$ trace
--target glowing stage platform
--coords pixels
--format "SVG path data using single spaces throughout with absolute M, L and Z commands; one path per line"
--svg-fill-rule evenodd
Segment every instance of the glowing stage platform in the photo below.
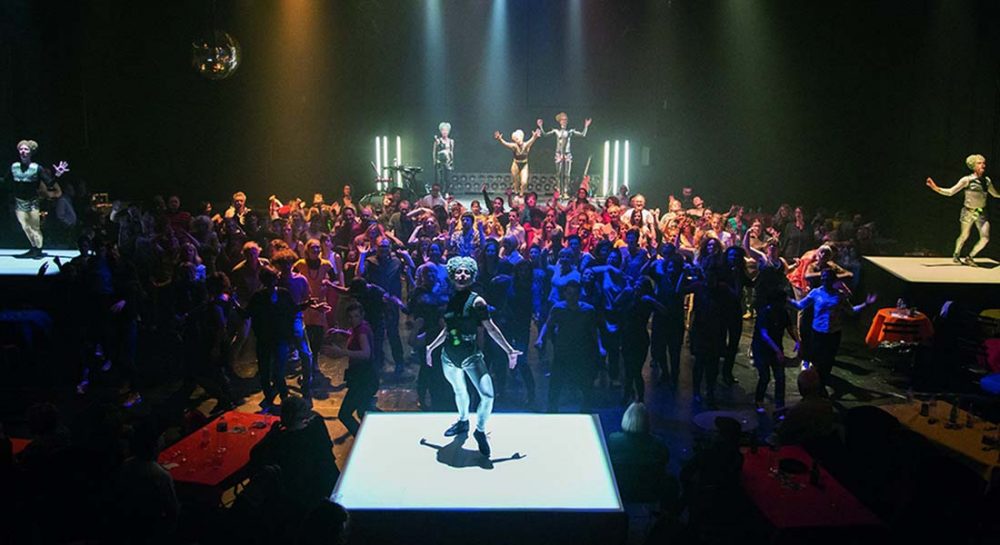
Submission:
M 58 268 L 52 260 L 58 255 L 65 263 L 80 253 L 74 250 L 45 250 L 46 256 L 40 259 L 25 259 L 13 257 L 25 253 L 26 249 L 0 249 L 0 275 L 29 276 L 36 276 L 43 263 L 49 262 L 45 275 L 52 275 L 58 273 Z
M 493 414 L 488 427 L 492 456 L 488 459 L 479 454 L 471 434 L 446 439 L 442 433 L 457 419 L 455 413 L 371 413 L 367 414 L 332 497 L 349 509 L 358 522 L 352 531 L 352 542 L 413 543 L 432 537 L 434 543 L 582 543 L 603 536 L 616 543 L 624 534 L 626 521 L 598 418 L 592 415 Z

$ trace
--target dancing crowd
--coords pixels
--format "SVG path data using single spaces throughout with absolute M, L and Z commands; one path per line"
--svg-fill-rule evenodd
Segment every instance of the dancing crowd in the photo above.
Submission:
M 420 409 L 454 412 L 456 396 L 442 370 L 440 351 L 426 352 L 442 332 L 453 285 L 446 262 L 455 256 L 473 259 L 479 274 L 472 289 L 486 302 L 488 315 L 511 344 L 505 347 L 480 334 L 479 342 L 498 398 L 529 410 L 560 411 L 568 400 L 580 399 L 583 412 L 593 407 L 595 388 L 619 388 L 623 406 L 643 402 L 647 389 L 643 369 L 649 359 L 656 387 L 677 390 L 684 347 L 690 351 L 693 404 L 715 408 L 718 388 L 737 383 L 733 368 L 745 322 L 753 320 L 752 359 L 759 373 L 753 401 L 763 414 L 766 390 L 773 381 L 775 417 L 784 415 L 786 335 L 794 342 L 793 353 L 816 368 L 820 381 L 828 380 L 839 343 L 843 316 L 874 300 L 851 306 L 851 291 L 860 253 L 873 251 L 875 228 L 857 215 L 806 211 L 782 204 L 773 215 L 737 206 L 714 209 L 690 188 L 668 197 L 663 209 L 647 207 L 647 198 L 624 187 L 617 195 L 594 199 L 583 186 L 568 200 L 557 193 L 543 203 L 534 192 L 491 195 L 484 185 L 481 200 L 459 201 L 433 185 L 427 195 L 409 200 L 402 189 L 359 200 L 348 185 L 332 200 L 320 193 L 283 202 L 273 195 L 255 202 L 239 190 L 219 212 L 209 202 L 186 208 L 176 195 L 147 202 L 116 202 L 80 229 L 78 257 L 56 263 L 73 299 L 66 305 L 76 326 L 67 342 L 78 355 L 77 396 L 88 397 L 95 376 L 116 368 L 121 406 L 143 407 L 143 391 L 154 388 L 136 360 L 150 339 L 171 339 L 182 352 L 181 398 L 201 386 L 222 412 L 244 402 L 232 387 L 237 362 L 255 362 L 262 412 L 281 412 L 280 432 L 298 439 L 274 440 L 257 458 L 293 460 L 310 501 L 295 505 L 301 514 L 329 495 L 333 483 L 311 477 L 332 462 L 331 439 L 310 407 L 321 383 L 338 382 L 342 377 L 322 377 L 319 355 L 346 358 L 345 395 L 337 418 L 352 436 L 385 380 L 408 381 L 413 368 Z M 157 435 L 137 427 L 132 454 L 151 461 Z M 52 442 L 65 441 L 50 411 L 43 411 Z M 533 347 L 540 363 L 533 368 L 524 360 Z M 291 393 L 285 376 L 297 375 L 297 394 Z M 541 373 L 548 377 L 548 390 L 539 396 Z M 146 466 L 145 479 L 159 474 Z

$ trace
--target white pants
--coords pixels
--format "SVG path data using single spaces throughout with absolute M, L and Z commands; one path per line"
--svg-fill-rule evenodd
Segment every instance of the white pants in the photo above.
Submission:
M 479 394 L 480 400 L 477 409 L 477 418 L 476 429 L 481 432 L 485 432 L 485 425 L 492 411 L 494 400 L 494 389 L 492 379 L 488 372 L 482 351 L 477 351 L 460 363 L 452 362 L 447 356 L 442 350 L 442 365 L 444 376 L 452 386 L 454 390 L 460 421 L 468 421 L 470 400 L 464 376 L 468 375 Z
M 42 248 L 43 244 L 43 237 L 40 224 L 40 210 L 36 207 L 26 211 L 19 209 L 15 210 L 16 217 L 20 224 L 30 244 L 34 248 Z

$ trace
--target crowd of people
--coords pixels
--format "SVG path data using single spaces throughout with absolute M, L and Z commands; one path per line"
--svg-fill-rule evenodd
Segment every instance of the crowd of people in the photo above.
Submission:
M 80 357 L 76 395 L 87 397 L 95 373 L 116 368 L 123 407 L 141 406 L 146 387 L 137 370 L 140 337 L 170 337 L 183 347 L 183 393 L 201 385 L 221 412 L 244 402 L 230 386 L 235 361 L 255 361 L 261 412 L 281 412 L 281 433 L 298 439 L 271 442 L 257 457 L 309 465 L 291 451 L 308 444 L 316 468 L 333 464 L 329 436 L 311 409 L 320 376 L 319 355 L 347 358 L 346 393 L 338 416 L 348 435 L 354 435 L 383 381 L 414 373 L 420 409 L 454 411 L 455 395 L 439 365 L 440 352 L 427 353 L 427 346 L 440 336 L 452 288 L 445 262 L 456 255 L 474 259 L 479 273 L 473 290 L 486 301 L 493 321 L 510 342 L 508 353 L 485 336 L 479 341 L 498 397 L 528 409 L 557 412 L 578 397 L 584 412 L 593 406 L 595 384 L 619 389 L 623 406 L 644 401 L 647 390 L 643 370 L 649 360 L 657 387 L 677 390 L 684 345 L 691 351 L 693 404 L 710 409 L 718 405 L 717 390 L 737 382 L 733 369 L 745 321 L 753 319 L 752 359 L 760 374 L 753 398 L 760 412 L 773 375 L 775 417 L 784 416 L 785 334 L 794 341 L 796 355 L 813 364 L 826 381 L 836 354 L 843 314 L 859 310 L 848 303 L 859 256 L 874 239 L 874 227 L 856 215 L 815 213 L 783 204 L 773 216 L 735 206 L 715 211 L 688 187 L 668 198 L 664 212 L 648 207 L 646 197 L 623 188 L 619 194 L 596 199 L 583 186 L 569 200 L 556 193 L 543 204 L 536 193 L 490 195 L 484 185 L 481 200 L 463 201 L 444 194 L 436 183 L 427 195 L 409 200 L 400 189 L 361 202 L 347 185 L 333 200 L 317 192 L 310 201 L 294 198 L 284 204 L 274 195 L 255 203 L 238 191 L 220 212 L 209 203 L 187 208 L 176 195 L 144 202 L 116 202 L 79 230 L 78 257 L 56 263 L 75 300 L 69 302 L 74 337 L 66 339 Z M 301 516 L 329 494 L 332 484 L 307 473 L 295 476 L 310 500 L 292 509 Z M 149 430 L 136 428 L 131 455 L 150 460 Z M 541 364 L 533 368 L 524 361 L 532 340 Z M 291 392 L 285 377 L 298 374 L 298 395 Z M 148 468 L 136 470 L 155 482 L 163 476 Z M 548 391 L 539 397 L 541 372 L 548 377 Z M 523 361 L 508 366 L 509 352 Z

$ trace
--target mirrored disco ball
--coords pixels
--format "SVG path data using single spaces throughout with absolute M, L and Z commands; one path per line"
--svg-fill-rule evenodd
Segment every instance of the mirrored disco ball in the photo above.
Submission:
M 214 80 L 224 79 L 232 75 L 238 67 L 242 58 L 241 49 L 238 41 L 226 31 L 216 29 L 194 39 L 192 43 L 192 66 L 198 74 L 207 79 Z

